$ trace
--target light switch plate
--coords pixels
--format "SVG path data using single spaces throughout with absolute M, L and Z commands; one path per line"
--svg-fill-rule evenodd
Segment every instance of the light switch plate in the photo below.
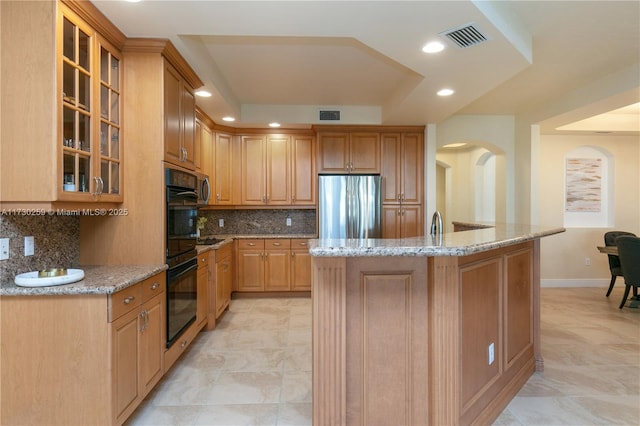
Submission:
M 26 256 L 30 256 L 34 255 L 34 237 L 32 236 L 26 236 L 24 239 L 24 255 Z
M 0 241 L 0 260 L 7 260 L 9 257 L 9 238 L 1 238 Z
M 290 217 L 287 217 L 286 220 L 286 226 L 292 226 L 292 221 Z
M 224 220 L 225 219 L 221 218 L 219 220 L 219 226 L 220 228 L 224 227 Z

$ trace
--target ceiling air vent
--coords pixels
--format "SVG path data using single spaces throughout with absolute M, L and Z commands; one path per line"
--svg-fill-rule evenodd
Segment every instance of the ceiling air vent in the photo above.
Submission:
M 320 110 L 319 113 L 319 120 L 322 121 L 340 121 L 341 111 L 339 110 Z
M 485 35 L 472 23 L 456 28 L 439 33 L 440 36 L 446 38 L 460 48 L 467 48 L 487 41 L 489 38 Z

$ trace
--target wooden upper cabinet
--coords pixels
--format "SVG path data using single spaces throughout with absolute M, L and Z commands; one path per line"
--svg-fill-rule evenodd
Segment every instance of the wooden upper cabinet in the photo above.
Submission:
M 242 167 L 242 204 L 249 205 L 262 205 L 266 204 L 266 189 L 265 185 L 266 173 L 265 157 L 266 159 L 266 145 L 264 136 L 259 135 L 257 136 L 241 136 L 241 143 Z
M 0 171 L 0 201 L 4 207 L 20 207 L 50 209 L 62 207 L 68 202 L 98 203 L 103 202 L 118 203 L 123 201 L 123 145 L 121 124 L 122 104 L 122 48 L 125 36 L 92 5 L 79 2 L 3 2 L 2 11 L 2 91 L 2 167 Z M 30 80 L 25 84 L 26 73 Z M 25 27 L 29 29 L 25 38 Z
M 210 200 L 210 204 L 228 205 L 233 203 L 233 145 L 233 139 L 231 135 L 217 132 L 214 136 L 214 151 L 213 172 L 209 174 L 212 181 L 212 186 L 213 191 Z
M 291 156 L 292 178 L 291 185 L 292 189 L 291 204 L 296 205 L 315 205 L 316 197 L 316 181 L 315 138 L 312 136 L 297 136 L 293 135 L 291 142 Z
M 165 161 L 193 170 L 196 168 L 195 159 L 195 97 L 192 89 L 172 64 L 165 60 L 164 77 L 164 126 L 165 148 Z
M 383 133 L 381 139 L 382 167 L 383 184 L 384 188 L 383 199 L 384 204 L 394 203 L 398 204 L 402 203 L 417 204 L 422 203 L 424 158 L 424 147 L 422 134 L 416 133 Z
M 350 173 L 380 173 L 380 135 L 377 133 L 352 133 L 350 140 Z
M 287 205 L 291 204 L 291 192 L 290 188 L 291 184 L 290 157 L 290 140 L 289 136 L 273 135 L 268 135 L 266 140 L 267 146 L 267 162 L 266 169 L 267 173 L 266 184 L 266 198 L 267 204 L 276 205 Z
M 242 166 L 242 205 L 291 205 L 290 187 L 291 183 L 290 160 L 290 136 L 274 135 L 258 135 L 254 136 L 241 136 Z
M 332 174 L 355 173 L 380 173 L 380 134 L 376 132 L 346 132 L 342 133 L 332 132 L 319 132 L 318 151 L 318 173 Z
M 319 173 L 333 173 L 340 174 L 348 172 L 349 154 L 349 133 L 320 133 L 318 145 L 318 169 Z
M 184 156 L 180 134 L 181 130 L 180 104 L 182 83 L 179 73 L 169 63 L 165 63 L 164 74 L 164 120 L 165 160 L 173 163 L 180 164 Z

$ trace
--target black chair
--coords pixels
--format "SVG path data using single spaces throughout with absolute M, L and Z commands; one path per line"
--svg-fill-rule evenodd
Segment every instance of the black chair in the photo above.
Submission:
M 626 301 L 631 287 L 635 288 L 633 293 L 637 295 L 637 288 L 640 287 L 640 238 L 633 236 L 621 236 L 616 241 L 622 272 L 625 282 L 625 290 L 622 301 L 619 307 L 621 310 L 624 306 Z
M 611 278 L 610 285 L 606 294 L 607 298 L 609 296 L 614 286 L 617 276 L 622 276 L 622 272 L 620 266 L 620 261 L 617 255 L 608 254 L 609 267 L 611 272 Z M 604 234 L 604 238 L 605 246 L 616 246 L 616 239 L 620 236 L 626 235 L 635 237 L 635 234 L 630 232 L 620 231 L 611 231 Z M 634 291 L 634 296 L 637 296 L 637 288 Z

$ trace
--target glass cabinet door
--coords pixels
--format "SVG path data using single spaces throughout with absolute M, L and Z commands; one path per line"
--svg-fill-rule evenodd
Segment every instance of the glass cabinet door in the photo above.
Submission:
M 63 167 L 62 186 L 64 192 L 89 192 L 90 177 L 93 173 L 91 161 L 92 136 L 91 87 L 92 75 L 91 58 L 92 38 L 89 33 L 66 18 L 63 18 L 63 47 L 62 70 L 63 92 L 63 128 L 62 132 L 63 156 Z
M 121 175 L 120 152 L 121 148 L 120 139 L 120 58 L 102 42 L 100 48 L 100 182 L 102 186 L 102 194 L 120 194 L 120 179 Z
M 122 200 L 122 176 L 121 109 L 122 59 L 118 50 L 71 12 L 67 13 L 63 7 L 60 21 L 62 28 L 59 48 L 62 54 L 61 60 L 62 108 L 62 189 L 63 193 L 87 194 L 78 201 L 98 201 L 117 202 Z

